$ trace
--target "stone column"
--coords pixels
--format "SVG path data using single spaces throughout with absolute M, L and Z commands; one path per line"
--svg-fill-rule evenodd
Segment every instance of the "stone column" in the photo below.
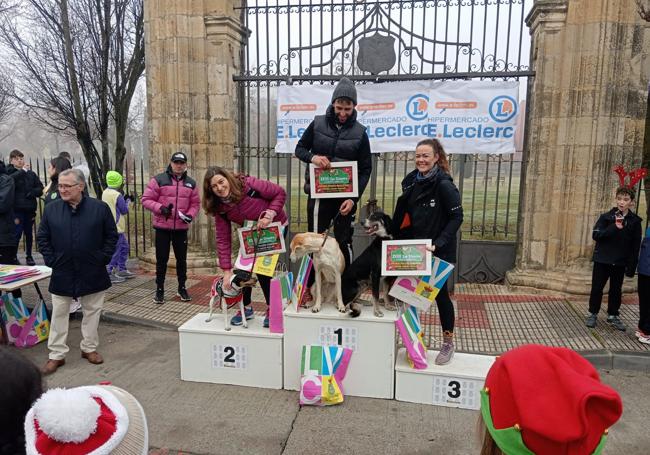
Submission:
M 240 71 L 239 51 L 246 34 L 239 21 L 240 11 L 234 9 L 241 4 L 241 0 L 195 0 L 183 2 L 174 2 L 159 0 L 145 0 L 146 73 L 150 148 L 150 172 L 152 176 L 166 168 L 173 151 L 181 150 L 189 156 L 188 174 L 196 180 L 200 191 L 206 168 L 212 164 L 232 168 L 238 121 L 238 107 L 237 86 L 231 78 Z M 196 269 L 213 269 L 215 265 L 213 223 L 201 212 L 190 231 L 190 255 L 187 266 Z M 151 254 L 143 260 L 153 260 Z
M 592 228 L 599 214 L 612 207 L 618 178 L 612 169 L 619 164 L 629 168 L 640 166 L 649 73 L 650 28 L 638 17 L 633 0 L 537 0 L 526 20 L 532 34 L 531 62 L 536 74 L 529 88 L 526 155 L 520 204 L 520 219 L 516 268 L 506 274 L 506 282 L 512 285 L 584 294 L 589 292 L 591 280 Z

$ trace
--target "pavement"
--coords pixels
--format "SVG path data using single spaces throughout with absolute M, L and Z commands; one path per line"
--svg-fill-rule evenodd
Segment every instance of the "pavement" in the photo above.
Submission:
M 103 322 L 100 326 L 101 352 L 107 361 L 101 366 L 90 365 L 79 356 L 79 320 L 71 322 L 69 343 L 71 350 L 65 366 L 47 379 L 47 387 L 91 384 L 107 380 L 132 392 L 142 403 L 148 417 L 151 455 L 174 454 L 227 454 L 370 453 L 400 454 L 437 453 L 472 454 L 480 452 L 476 427 L 479 412 L 386 400 L 348 397 L 342 405 L 326 408 L 298 407 L 298 392 L 181 381 L 177 328 L 196 314 L 207 311 L 212 276 L 191 276 L 186 286 L 194 299 L 186 304 L 175 298 L 175 277 L 169 277 L 165 305 L 152 304 L 155 286 L 153 274 L 140 273 L 137 277 L 111 287 L 107 293 Z M 624 415 L 611 431 L 606 450 L 608 454 L 646 453 L 650 443 L 646 410 L 650 404 L 647 387 L 650 370 L 650 346 L 639 343 L 633 336 L 638 310 L 636 295 L 624 295 L 620 318 L 630 327 L 625 333 L 614 330 L 601 317 L 595 330 L 584 326 L 587 304 L 586 297 L 516 293 L 497 285 L 458 284 L 453 295 L 457 318 L 457 351 L 484 354 L 498 354 L 526 342 L 570 347 L 584 355 L 599 368 L 603 381 L 618 390 L 624 401 Z M 426 343 L 433 349 L 440 342 L 441 332 L 436 309 L 422 315 Z M 47 360 L 47 346 L 43 343 L 23 352 L 39 365 Z M 254 306 L 258 317 L 263 317 L 265 305 L 258 289 L 254 294 Z M 23 289 L 25 302 L 35 301 L 36 295 L 32 286 Z M 46 301 L 50 301 L 45 280 L 41 285 Z

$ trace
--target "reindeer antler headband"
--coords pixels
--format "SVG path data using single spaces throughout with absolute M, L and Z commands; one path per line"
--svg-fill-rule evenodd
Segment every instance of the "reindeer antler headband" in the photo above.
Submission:
M 627 173 L 622 165 L 619 165 L 614 168 L 614 172 L 618 174 L 620 183 L 620 186 L 628 187 L 633 189 L 639 181 L 647 176 L 647 168 L 641 168 L 635 169 Z M 626 177 L 629 177 L 629 183 L 626 183 Z

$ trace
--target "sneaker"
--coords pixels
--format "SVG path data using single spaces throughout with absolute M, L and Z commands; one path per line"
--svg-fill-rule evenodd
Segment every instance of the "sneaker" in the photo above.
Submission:
M 264 321 L 263 322 L 263 327 L 265 328 L 269 328 L 269 310 L 267 309 Z
M 644 344 L 650 344 L 650 335 L 645 335 L 641 334 L 643 335 L 638 336 L 638 341 Z
M 440 351 L 436 357 L 435 362 L 436 365 L 444 365 L 449 363 L 452 359 L 455 350 L 453 343 L 453 339 L 445 337 L 441 347 Z
M 35 266 L 36 264 L 32 256 L 31 255 L 27 255 L 29 256 L 26 256 L 26 265 L 31 266 Z
M 241 311 L 238 311 L 236 315 L 230 321 L 231 325 L 236 326 L 241 326 L 243 322 L 242 320 L 242 316 Z M 249 305 L 244 307 L 245 316 L 246 320 L 249 320 L 254 318 L 254 312 L 252 306 Z
M 162 288 L 158 288 L 156 291 L 155 298 L 154 296 L 153 302 L 157 304 L 164 304 L 164 289 Z
M 300 303 L 300 307 L 307 308 L 310 306 L 309 303 L 313 301 L 313 297 L 309 288 L 308 287 L 304 290 L 303 295 Z
M 590 328 L 595 328 L 597 323 L 597 314 L 590 313 L 588 317 L 586 319 L 585 325 Z
M 126 279 L 115 274 L 110 274 L 110 279 L 111 283 L 115 284 L 116 283 L 122 283 L 126 281 Z
M 609 315 L 607 319 L 607 323 L 614 327 L 616 329 L 620 331 L 626 331 L 626 327 L 623 322 L 622 322 L 618 316 L 613 316 Z
M 187 302 L 192 300 L 185 287 L 182 287 L 181 289 L 180 287 L 177 293 L 177 296 L 181 298 L 179 299 L 184 302 Z
M 115 273 L 116 276 L 126 279 L 133 278 L 137 275 L 136 274 L 128 270 L 122 270 Z

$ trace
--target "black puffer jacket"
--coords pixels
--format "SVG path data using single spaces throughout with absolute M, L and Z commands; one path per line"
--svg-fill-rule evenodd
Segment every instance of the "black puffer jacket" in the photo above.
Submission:
M 327 109 L 326 115 L 316 116 L 304 132 L 296 147 L 295 154 L 300 160 L 306 163 L 311 163 L 312 158 L 316 155 L 326 156 L 331 162 L 342 161 L 354 161 L 358 162 L 359 196 L 355 201 L 360 198 L 368 183 L 372 172 L 372 160 L 369 141 L 365 127 L 356 120 L 357 113 L 355 109 L 352 114 L 344 124 L 337 126 L 334 109 L 331 104 Z M 305 192 L 309 195 L 309 167 L 305 171 Z
M 434 255 L 448 262 L 456 263 L 456 254 L 457 232 L 462 225 L 463 213 L 459 191 L 454 184 L 451 176 L 437 168 L 433 175 L 423 180 L 417 180 L 418 171 L 414 170 L 405 177 L 402 182 L 402 189 L 403 193 L 398 199 L 393 217 L 393 231 L 396 239 L 431 239 L 436 248 Z
M 17 243 L 15 237 L 15 229 L 13 208 L 14 202 L 15 184 L 13 179 L 7 175 L 4 163 L 0 160 L 0 247 L 15 246 Z
M 615 224 L 615 216 L 618 209 L 615 207 L 608 212 L 601 214 L 593 228 L 592 237 L 596 243 L 593 255 L 593 261 L 606 264 L 626 267 L 626 275 L 633 276 L 637 265 L 642 233 L 642 219 L 632 211 L 629 210 L 623 221 L 624 225 L 622 229 L 618 229 Z
M 56 200 L 46 205 L 37 235 L 37 243 L 47 265 L 53 269 L 49 287 L 51 293 L 63 296 L 78 297 L 95 293 L 108 289 L 111 285 L 106 266 L 110 261 L 114 252 L 118 237 L 115 221 L 108 205 L 102 201 L 84 196 L 75 210 L 66 202 L 61 199 Z
M 13 178 L 15 183 L 14 210 L 22 212 L 35 213 L 37 208 L 37 198 L 43 194 L 43 185 L 36 174 L 30 170 L 25 171 L 14 167 L 13 165 L 7 165 L 7 174 Z

